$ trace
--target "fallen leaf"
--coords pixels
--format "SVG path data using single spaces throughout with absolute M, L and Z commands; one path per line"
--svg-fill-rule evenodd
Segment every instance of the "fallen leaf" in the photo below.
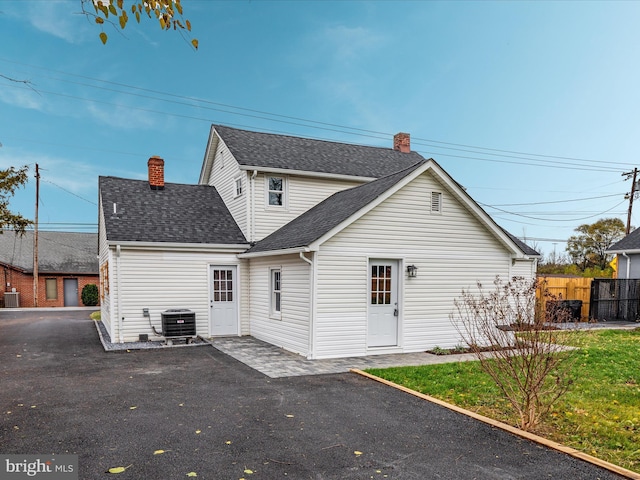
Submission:
M 183 407 L 184 405 L 184 403 L 180 403 L 179 405 L 178 403 L 178 406 Z
M 196 434 L 200 434 L 201 432 L 201 430 L 196 430 L 195 432 Z
M 188 477 L 197 477 L 197 473 L 195 472 L 190 472 L 185 475 Z
M 169 450 L 165 450 L 159 449 L 161 450 L 157 450 L 152 453 L 155 455 L 159 455 L 164 453 L 168 451 Z
M 357 456 L 362 455 L 362 452 L 360 451 L 354 451 L 354 454 Z
M 38 407 L 36 405 L 32 405 L 31 408 L 33 409 Z
M 16 357 L 20 358 L 23 356 L 21 354 L 17 354 Z
M 233 442 L 229 441 L 224 442 L 228 445 L 229 445 Z M 10 413 L 9 411 L 8 413 Z
M 294 418 L 294 415 L 290 414 L 287 414 L 286 417 L 289 418 Z
M 134 410 L 138 408 L 137 406 L 133 406 L 129 407 L 130 410 Z
M 245 469 L 244 472 L 246 474 L 251 474 L 255 473 L 253 471 L 249 469 Z
M 121 467 L 123 466 L 117 467 L 109 468 L 108 473 L 114 474 L 118 474 L 122 473 L 132 466 L 134 464 L 131 464 L 126 467 Z

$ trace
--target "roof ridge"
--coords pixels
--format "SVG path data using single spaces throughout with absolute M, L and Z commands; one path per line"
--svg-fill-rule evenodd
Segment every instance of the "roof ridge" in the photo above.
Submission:
M 254 134 L 266 135 L 296 139 L 309 140 L 326 143 L 344 145 L 367 148 L 386 150 L 395 150 L 391 147 L 387 147 L 348 142 L 344 141 L 329 140 L 315 137 L 294 135 L 293 134 L 277 133 L 269 131 L 257 131 L 234 127 L 222 124 L 211 124 L 215 128 L 224 128 L 232 130 Z

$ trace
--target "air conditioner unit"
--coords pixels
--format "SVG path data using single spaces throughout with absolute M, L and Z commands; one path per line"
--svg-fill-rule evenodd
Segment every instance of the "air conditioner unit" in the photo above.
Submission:
M 4 295 L 4 304 L 5 308 L 19 308 L 19 292 L 5 292 Z
M 189 337 L 193 338 L 196 337 L 196 330 L 195 313 L 187 309 L 170 309 L 161 313 L 162 325 L 162 332 L 165 337 L 170 338 L 174 338 L 179 337 L 184 338 Z

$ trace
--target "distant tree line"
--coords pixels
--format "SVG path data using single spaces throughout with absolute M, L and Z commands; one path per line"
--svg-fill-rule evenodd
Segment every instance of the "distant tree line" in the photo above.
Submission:
M 576 234 L 571 236 L 568 240 L 565 252 L 558 255 L 555 251 L 545 257 L 538 265 L 538 274 L 558 274 L 575 275 L 587 277 L 612 277 L 614 270 L 610 263 L 614 256 L 604 252 L 625 236 L 625 224 L 618 218 L 607 218 L 599 220 L 592 224 L 583 224 L 575 229 Z

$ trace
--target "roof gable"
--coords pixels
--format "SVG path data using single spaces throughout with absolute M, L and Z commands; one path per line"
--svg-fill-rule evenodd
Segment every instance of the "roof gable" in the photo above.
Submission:
M 46 231 L 38 231 L 38 269 L 41 274 L 65 273 L 72 274 L 98 274 L 98 235 L 93 233 L 58 232 Z M 33 272 L 34 240 L 34 231 L 26 231 L 24 237 L 11 231 L 5 231 L 0 237 L 0 262 L 28 273 Z
M 404 153 L 388 148 L 365 146 L 267 133 L 247 131 L 220 125 L 213 125 L 208 145 L 215 144 L 213 136 L 219 136 L 242 168 L 249 169 L 284 170 L 321 174 L 353 176 L 363 178 L 380 178 L 410 167 L 425 158 L 416 152 Z M 208 172 L 207 162 L 212 162 L 212 155 L 206 155 L 202 172 Z
M 497 225 L 493 220 L 433 159 L 420 161 L 409 168 L 366 184 L 336 193 L 256 244 L 245 253 L 250 254 L 265 254 L 294 249 L 309 248 L 314 244 L 318 245 L 335 234 L 342 227 L 350 224 L 380 202 L 421 174 L 430 169 L 467 208 L 493 235 L 515 255 L 521 257 L 537 257 L 538 253 Z
M 166 183 L 163 190 L 152 190 L 146 180 L 134 180 L 111 177 L 100 177 L 99 182 L 101 206 L 103 212 L 107 240 L 116 242 L 162 242 L 192 244 L 247 244 L 246 239 L 215 188 L 207 185 L 190 185 Z

